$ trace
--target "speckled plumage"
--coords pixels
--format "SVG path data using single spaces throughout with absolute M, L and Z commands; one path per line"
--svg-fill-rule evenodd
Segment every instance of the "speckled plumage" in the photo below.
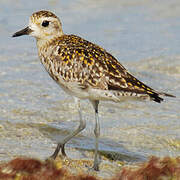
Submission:
M 71 94 L 78 96 L 80 98 L 86 98 L 102 100 L 107 100 L 120 101 L 122 96 L 129 96 L 147 98 L 151 98 L 156 101 L 160 102 L 162 99 L 157 92 L 143 83 L 138 80 L 129 73 L 115 58 L 104 49 L 92 43 L 77 36 L 73 35 L 63 35 L 60 37 L 58 37 L 52 40 L 43 46 L 39 47 L 39 56 L 42 62 L 46 69 L 49 73 L 51 77 Z M 77 87 L 81 93 L 77 93 Z M 75 92 L 69 92 L 73 90 L 74 88 Z M 93 90 L 97 90 L 95 95 L 94 96 L 95 91 Z
M 38 53 L 41 61 L 48 73 L 66 92 L 80 99 L 89 99 L 93 106 L 95 111 L 95 127 L 94 131 L 96 139 L 95 144 L 94 170 L 99 170 L 98 153 L 98 138 L 100 134 L 100 127 L 98 115 L 98 105 L 100 100 L 109 100 L 117 102 L 124 98 L 130 97 L 128 98 L 150 99 L 158 102 L 162 101 L 161 95 L 174 97 L 171 95 L 156 91 L 138 80 L 134 77 L 109 53 L 101 47 L 75 35 L 67 35 L 63 33 L 61 22 L 57 16 L 48 11 L 40 11 L 33 14 L 30 18 L 28 27 L 14 34 L 13 37 L 24 35 L 31 35 L 35 37 L 37 41 Z M 80 117 L 80 124 L 78 128 L 59 142 L 55 151 L 51 157 L 55 159 L 60 149 L 63 155 L 65 155 L 65 151 L 64 147 L 67 142 L 85 128 L 85 121 L 83 121 L 81 113 L 79 99 L 78 101 L 78 109 Z

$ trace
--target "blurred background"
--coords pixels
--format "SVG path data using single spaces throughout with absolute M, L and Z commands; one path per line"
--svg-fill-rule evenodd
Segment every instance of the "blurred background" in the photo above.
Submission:
M 60 18 L 63 25 L 63 29 L 65 33 L 78 35 L 101 46 L 111 53 L 134 75 L 140 80 L 157 90 L 166 92 L 177 96 L 177 98 L 165 98 L 164 102 L 160 104 L 153 102 L 140 102 L 132 101 L 122 102 L 117 104 L 109 102 L 101 102 L 99 111 L 100 115 L 101 128 L 100 151 L 108 155 L 113 155 L 111 158 L 129 162 L 138 161 L 142 161 L 151 155 L 164 156 L 179 156 L 180 148 L 180 57 L 180 1 L 176 0 L 104 0 L 41 0 L 37 1 L 15 0 L 0 0 L 0 113 L 0 160 L 9 160 L 16 156 L 25 155 L 44 159 L 53 153 L 57 141 L 63 138 L 73 130 L 78 124 L 78 115 L 73 98 L 67 95 L 49 76 L 45 71 L 40 62 L 37 55 L 36 42 L 34 38 L 26 36 L 19 38 L 11 38 L 13 33 L 27 26 L 29 17 L 32 13 L 43 9 L 52 11 Z M 68 149 L 67 153 L 70 157 L 79 158 L 93 158 L 90 156 L 83 154 L 84 150 L 94 150 L 94 114 L 93 109 L 88 101 L 82 101 L 83 116 L 87 122 L 87 128 L 78 136 L 70 141 L 67 145 Z

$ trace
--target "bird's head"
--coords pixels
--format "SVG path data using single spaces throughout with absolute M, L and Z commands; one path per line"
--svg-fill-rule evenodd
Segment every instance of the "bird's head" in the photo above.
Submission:
M 30 35 L 34 37 L 38 40 L 50 40 L 56 37 L 62 36 L 63 34 L 62 27 L 61 23 L 59 19 L 56 15 L 51 12 L 42 10 L 43 11 L 40 11 L 33 13 L 29 20 L 29 25 L 25 28 L 15 33 L 14 33 L 12 37 L 16 37 L 24 35 Z

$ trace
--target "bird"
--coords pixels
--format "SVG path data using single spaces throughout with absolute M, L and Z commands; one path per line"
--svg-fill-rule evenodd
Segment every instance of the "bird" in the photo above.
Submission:
M 94 130 L 95 138 L 95 145 L 93 167 L 94 171 L 99 171 L 99 165 L 100 163 L 98 150 L 99 150 L 100 123 L 98 114 L 99 101 L 109 101 L 120 102 L 122 99 L 149 100 L 159 103 L 163 101 L 163 96 L 175 97 L 176 96 L 155 90 L 137 79 L 112 55 L 103 48 L 95 44 L 76 35 L 70 34 L 65 34 L 63 31 L 60 19 L 52 12 L 45 10 L 41 10 L 32 14 L 29 19 L 29 23 L 27 27 L 13 34 L 12 37 L 16 37 L 24 35 L 29 35 L 35 37 L 40 61 L 52 79 L 67 93 L 74 97 L 79 114 L 79 126 L 73 132 L 57 143 L 57 146 L 54 152 L 49 158 L 56 159 L 60 150 L 63 156 L 66 156 L 65 145 L 68 141 L 81 132 L 86 127 L 86 123 L 82 116 L 80 101 L 87 98 L 92 104 L 95 114 L 95 126 Z

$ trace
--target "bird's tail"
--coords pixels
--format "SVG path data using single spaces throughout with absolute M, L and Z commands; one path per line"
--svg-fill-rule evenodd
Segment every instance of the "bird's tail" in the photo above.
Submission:
M 159 95 L 170 97 L 171 97 L 175 98 L 176 96 L 162 92 L 160 92 Z
M 161 101 L 165 100 L 161 97 L 159 96 L 164 96 L 171 97 L 175 98 L 176 96 L 162 92 L 154 92 L 150 94 L 149 95 L 153 101 L 160 103 L 161 103 Z

